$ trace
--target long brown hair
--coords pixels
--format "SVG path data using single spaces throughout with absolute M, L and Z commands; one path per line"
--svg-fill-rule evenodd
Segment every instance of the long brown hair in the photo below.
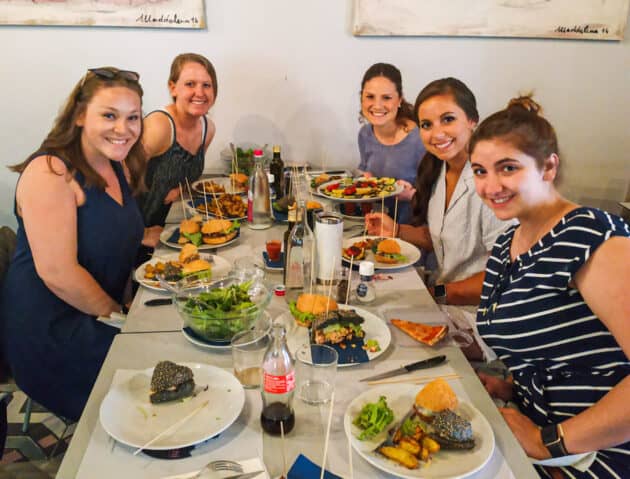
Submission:
M 401 72 L 393 65 L 385 63 L 377 63 L 368 68 L 363 77 L 361 84 L 360 98 L 362 98 L 363 91 L 366 83 L 370 80 L 377 77 L 383 77 L 388 79 L 394 84 L 401 99 L 401 104 L 397 112 L 395 120 L 397 125 L 405 127 L 409 120 L 417 124 L 416 118 L 411 104 L 405 100 L 403 93 Z M 363 119 L 362 111 L 360 111 L 360 119 Z
M 491 115 L 481 123 L 471 137 L 469 148 L 471 155 L 478 142 L 488 140 L 499 139 L 508 143 L 529 156 L 535 159 L 539 169 L 543 168 L 545 160 L 552 154 L 560 155 L 556 132 L 551 124 L 541 115 L 542 107 L 532 99 L 532 93 L 511 99 L 506 108 Z M 559 182 L 559 171 L 556 171 L 555 181 Z
M 456 103 L 465 113 L 468 119 L 477 122 L 479 118 L 474 94 L 463 82 L 455 78 L 449 77 L 436 80 L 425 86 L 416 99 L 414 107 L 415 121 L 419 124 L 418 112 L 421 104 L 432 97 L 444 95 L 451 95 Z M 412 200 L 413 216 L 412 223 L 416 225 L 423 225 L 427 223 L 428 205 L 433 189 L 442 169 L 443 161 L 427 151 L 418 167 L 415 185 L 416 192 Z
M 22 173 L 33 159 L 43 153 L 48 154 L 48 166 L 53 173 L 60 174 L 52 168 L 52 156 L 58 157 L 66 164 L 70 174 L 74 176 L 77 170 L 85 177 L 85 187 L 94 186 L 102 190 L 106 189 L 107 184 L 103 177 L 88 163 L 81 146 L 81 137 L 83 128 L 77 125 L 77 120 L 85 111 L 87 106 L 98 91 L 103 88 L 124 87 L 136 92 L 142 100 L 143 91 L 137 80 L 132 80 L 128 76 L 119 74 L 120 70 L 113 67 L 103 67 L 95 70 L 109 70 L 114 76 L 110 78 L 106 78 L 89 70 L 80 81 L 76 84 L 55 121 L 52 128 L 36 153 L 20 163 L 9 167 L 14 172 Z M 129 172 L 130 185 L 134 193 L 142 190 L 144 173 L 146 166 L 145 153 L 139 138 L 129 151 L 125 164 Z

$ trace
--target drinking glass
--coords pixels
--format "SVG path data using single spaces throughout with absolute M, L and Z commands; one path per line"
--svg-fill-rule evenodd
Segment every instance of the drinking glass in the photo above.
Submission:
M 245 331 L 236 334 L 232 339 L 231 346 L 234 370 L 234 374 L 244 387 L 248 389 L 260 387 L 262 380 L 262 365 L 264 354 L 270 342 L 270 338 L 267 329 L 257 329 Z
M 296 351 L 296 393 L 299 398 L 306 403 L 316 405 L 328 403 L 331 399 L 333 390 L 334 390 L 338 359 L 338 355 L 336 350 L 328 345 L 318 344 L 304 344 Z

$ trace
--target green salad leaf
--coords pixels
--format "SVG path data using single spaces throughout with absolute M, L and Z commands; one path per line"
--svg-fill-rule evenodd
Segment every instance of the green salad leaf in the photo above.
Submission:
M 195 246 L 198 246 L 202 244 L 202 234 L 203 233 L 200 232 L 192 234 L 186 233 L 182 233 L 185 237 L 191 241 Z
M 394 417 L 393 411 L 388 407 L 385 396 L 380 396 L 379 400 L 375 403 L 367 403 L 353 421 L 353 424 L 362 429 L 358 439 L 363 440 L 370 439 L 385 429 L 385 427 L 393 421 Z

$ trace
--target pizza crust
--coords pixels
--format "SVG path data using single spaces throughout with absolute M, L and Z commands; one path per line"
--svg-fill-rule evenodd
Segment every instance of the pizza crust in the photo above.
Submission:
M 414 339 L 424 344 L 431 346 L 435 345 L 438 342 L 445 337 L 448 331 L 448 325 L 433 326 L 399 319 L 390 319 L 391 323 L 405 333 Z

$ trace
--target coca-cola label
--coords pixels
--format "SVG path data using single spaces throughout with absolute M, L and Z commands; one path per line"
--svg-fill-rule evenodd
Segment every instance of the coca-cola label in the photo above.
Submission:
M 295 388 L 295 372 L 293 371 L 288 374 L 281 376 L 277 376 L 266 373 L 264 373 L 264 391 L 267 392 L 277 394 L 283 394 L 287 393 L 291 391 Z

